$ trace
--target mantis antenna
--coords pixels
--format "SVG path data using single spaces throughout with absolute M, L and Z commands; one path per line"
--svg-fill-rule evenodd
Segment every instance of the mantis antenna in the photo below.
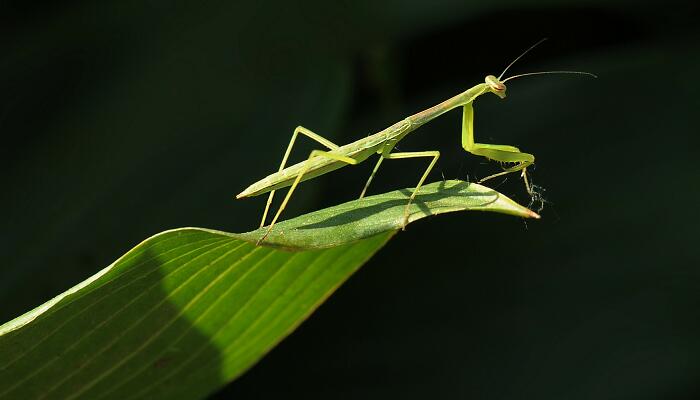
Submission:
M 572 74 L 585 75 L 590 76 L 597 79 L 597 75 L 591 73 L 579 71 L 569 71 L 563 70 L 565 71 L 550 71 L 532 72 L 514 75 L 503 80 L 502 83 L 504 83 L 509 80 L 525 76 L 537 75 L 546 74 Z
M 543 38 L 536 43 L 531 46 L 511 62 L 503 71 L 499 76 L 498 80 L 504 83 L 512 79 L 521 77 L 525 76 L 545 74 L 574 74 L 585 75 L 597 78 L 596 75 L 591 73 L 578 71 L 550 71 L 534 72 L 519 74 L 509 77 L 501 81 L 501 79 L 508 69 L 513 65 L 520 59 L 529 52 L 543 42 L 547 40 L 547 38 Z
M 543 38 L 533 45 L 531 46 L 526 50 L 522 53 L 509 64 L 508 65 L 499 76 L 498 78 L 499 82 L 503 76 L 511 66 L 515 64 L 516 62 L 530 51 L 543 42 L 547 40 L 547 38 Z

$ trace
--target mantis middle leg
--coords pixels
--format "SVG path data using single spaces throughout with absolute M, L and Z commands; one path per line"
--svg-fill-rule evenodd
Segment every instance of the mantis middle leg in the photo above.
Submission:
M 366 192 L 384 159 L 386 158 L 385 156 L 391 152 L 398 141 L 396 140 L 392 140 L 385 143 L 382 149 L 378 152 L 380 156 L 367 181 L 358 199 L 362 199 L 366 193 Z
M 422 157 L 431 157 L 433 158 L 414 189 L 405 208 L 404 214 L 403 229 L 404 229 L 408 222 L 409 213 L 409 208 L 412 202 L 415 198 L 423 183 L 436 163 L 440 156 L 440 151 L 407 152 L 389 153 L 392 149 L 387 147 L 386 154 L 382 153 L 380 160 L 384 158 L 389 159 L 400 159 Z M 377 169 L 380 162 L 379 161 L 375 170 Z
M 281 163 L 278 171 L 282 171 L 286 165 L 289 156 L 298 134 L 302 134 L 332 150 L 338 148 L 339 146 L 306 128 L 302 126 L 298 126 L 294 131 Z M 260 227 L 264 226 L 268 212 L 276 190 L 272 190 L 269 194 L 261 222 Z
M 506 145 L 484 144 L 474 142 L 473 126 L 474 118 L 474 112 L 471 102 L 463 105 L 462 138 L 462 145 L 465 150 L 473 154 L 497 161 L 502 162 L 516 163 L 516 165 L 506 168 L 502 172 L 491 175 L 481 179 L 479 183 L 499 176 L 518 171 L 522 171 L 521 175 L 523 179 L 528 193 L 532 195 L 532 190 L 528 181 L 526 172 L 526 168 L 530 165 L 534 163 L 534 155 L 522 152 L 517 147 Z
M 366 182 L 366 183 L 358 199 L 362 199 L 366 193 L 367 190 L 370 185 L 380 166 L 385 157 L 381 155 L 380 156 L 371 174 Z

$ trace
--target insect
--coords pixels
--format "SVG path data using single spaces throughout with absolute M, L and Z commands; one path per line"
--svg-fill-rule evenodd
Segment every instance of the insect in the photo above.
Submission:
M 506 145 L 475 143 L 473 129 L 474 113 L 472 104 L 476 98 L 487 93 L 493 93 L 502 99 L 506 97 L 506 82 L 519 77 L 543 74 L 578 74 L 596 77 L 594 74 L 577 71 L 551 71 L 533 72 L 515 75 L 502 80 L 503 76 L 514 63 L 546 39 L 542 39 L 526 50 L 510 63 L 498 77 L 491 75 L 486 76 L 484 82 L 438 104 L 404 119 L 379 132 L 345 145 L 340 146 L 302 126 L 298 126 L 294 131 L 281 163 L 278 171 L 251 185 L 236 196 L 237 199 L 269 193 L 260 228 L 264 226 L 276 190 L 286 187 L 290 187 L 264 235 L 259 239 L 258 243 L 264 241 L 279 218 L 299 183 L 319 176 L 348 165 L 357 165 L 376 153 L 379 158 L 360 195 L 362 199 L 384 159 L 390 160 L 412 158 L 429 158 L 430 162 L 412 193 L 405 207 L 403 226 L 407 225 L 409 208 L 419 190 L 440 156 L 439 151 L 395 152 L 393 147 L 407 135 L 425 124 L 447 112 L 459 107 L 463 109 L 462 126 L 462 146 L 467 152 L 509 165 L 499 172 L 480 179 L 479 183 L 503 175 L 520 171 L 527 191 L 532 196 L 532 189 L 527 177 L 527 167 L 534 163 L 535 158 L 532 154 L 521 152 L 517 147 Z M 299 133 L 325 146 L 329 150 L 313 150 L 305 161 L 286 167 L 287 161 Z

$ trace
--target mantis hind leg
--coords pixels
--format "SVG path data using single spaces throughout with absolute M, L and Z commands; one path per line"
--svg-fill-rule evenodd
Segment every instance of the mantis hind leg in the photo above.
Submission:
M 429 165 L 423 174 L 411 195 L 408 202 L 405 207 L 403 224 L 402 228 L 404 229 L 408 222 L 409 210 L 411 204 L 415 198 L 422 185 L 439 158 L 441 153 L 438 151 L 423 151 L 421 152 L 403 152 L 384 154 L 381 155 L 382 158 L 391 159 L 400 159 L 422 157 L 431 157 L 433 158 Z
M 302 126 L 298 126 L 294 131 L 281 163 L 278 171 L 282 171 L 286 165 L 288 159 L 298 134 L 302 134 L 332 150 L 338 148 L 339 146 L 306 128 Z M 272 190 L 269 194 L 261 222 L 260 227 L 264 226 L 267 216 L 270 207 L 276 190 Z
M 264 235 L 258 240 L 258 244 L 262 243 L 269 234 L 286 206 L 297 186 L 301 181 L 303 177 L 308 171 L 311 164 L 306 162 L 303 169 L 299 173 L 287 193 L 283 201 L 269 226 L 268 227 Z M 350 157 L 349 157 L 318 150 L 313 150 L 308 157 L 307 161 L 315 157 L 323 157 L 347 163 L 354 166 L 360 162 Z
M 483 182 L 487 180 L 513 172 L 522 171 L 521 175 L 524 181 L 528 193 L 532 195 L 532 190 L 527 177 L 526 168 L 530 165 L 534 163 L 535 158 L 532 154 L 521 152 L 516 146 L 475 143 L 473 130 L 474 114 L 473 108 L 471 103 L 467 103 L 463 107 L 462 140 L 462 145 L 465 150 L 473 154 L 504 163 L 516 163 L 513 166 L 504 168 L 504 171 L 483 178 L 478 182 Z

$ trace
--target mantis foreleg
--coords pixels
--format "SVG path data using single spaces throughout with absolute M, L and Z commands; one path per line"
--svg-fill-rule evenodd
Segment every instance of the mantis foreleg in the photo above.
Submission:
M 285 208 L 295 189 L 302 179 L 308 170 L 311 164 L 307 162 L 304 167 L 299 173 L 287 193 L 283 201 L 264 235 L 258 241 L 259 245 L 268 236 L 282 212 Z M 315 157 L 323 157 L 347 163 L 347 164 L 354 165 L 359 162 L 353 158 L 319 150 L 313 150 L 310 154 L 307 160 L 309 160 Z
M 332 150 L 338 148 L 339 146 L 306 128 L 302 126 L 298 126 L 294 131 L 281 163 L 278 171 L 282 171 L 286 165 L 286 163 L 291 152 L 293 146 L 297 137 L 300 133 L 321 144 Z M 267 215 L 276 190 L 272 190 L 269 194 L 261 222 L 260 227 L 264 226 Z
M 530 165 L 534 163 L 534 155 L 522 152 L 517 147 L 506 145 L 484 144 L 474 142 L 473 126 L 474 118 L 474 113 L 471 101 L 463 106 L 462 141 L 462 145 L 465 150 L 473 154 L 497 161 L 504 162 L 516 163 L 516 165 L 504 169 L 504 171 L 483 178 L 478 182 L 482 182 L 505 174 L 522 170 L 522 176 L 528 193 L 532 194 L 531 188 L 527 179 L 526 168 Z

